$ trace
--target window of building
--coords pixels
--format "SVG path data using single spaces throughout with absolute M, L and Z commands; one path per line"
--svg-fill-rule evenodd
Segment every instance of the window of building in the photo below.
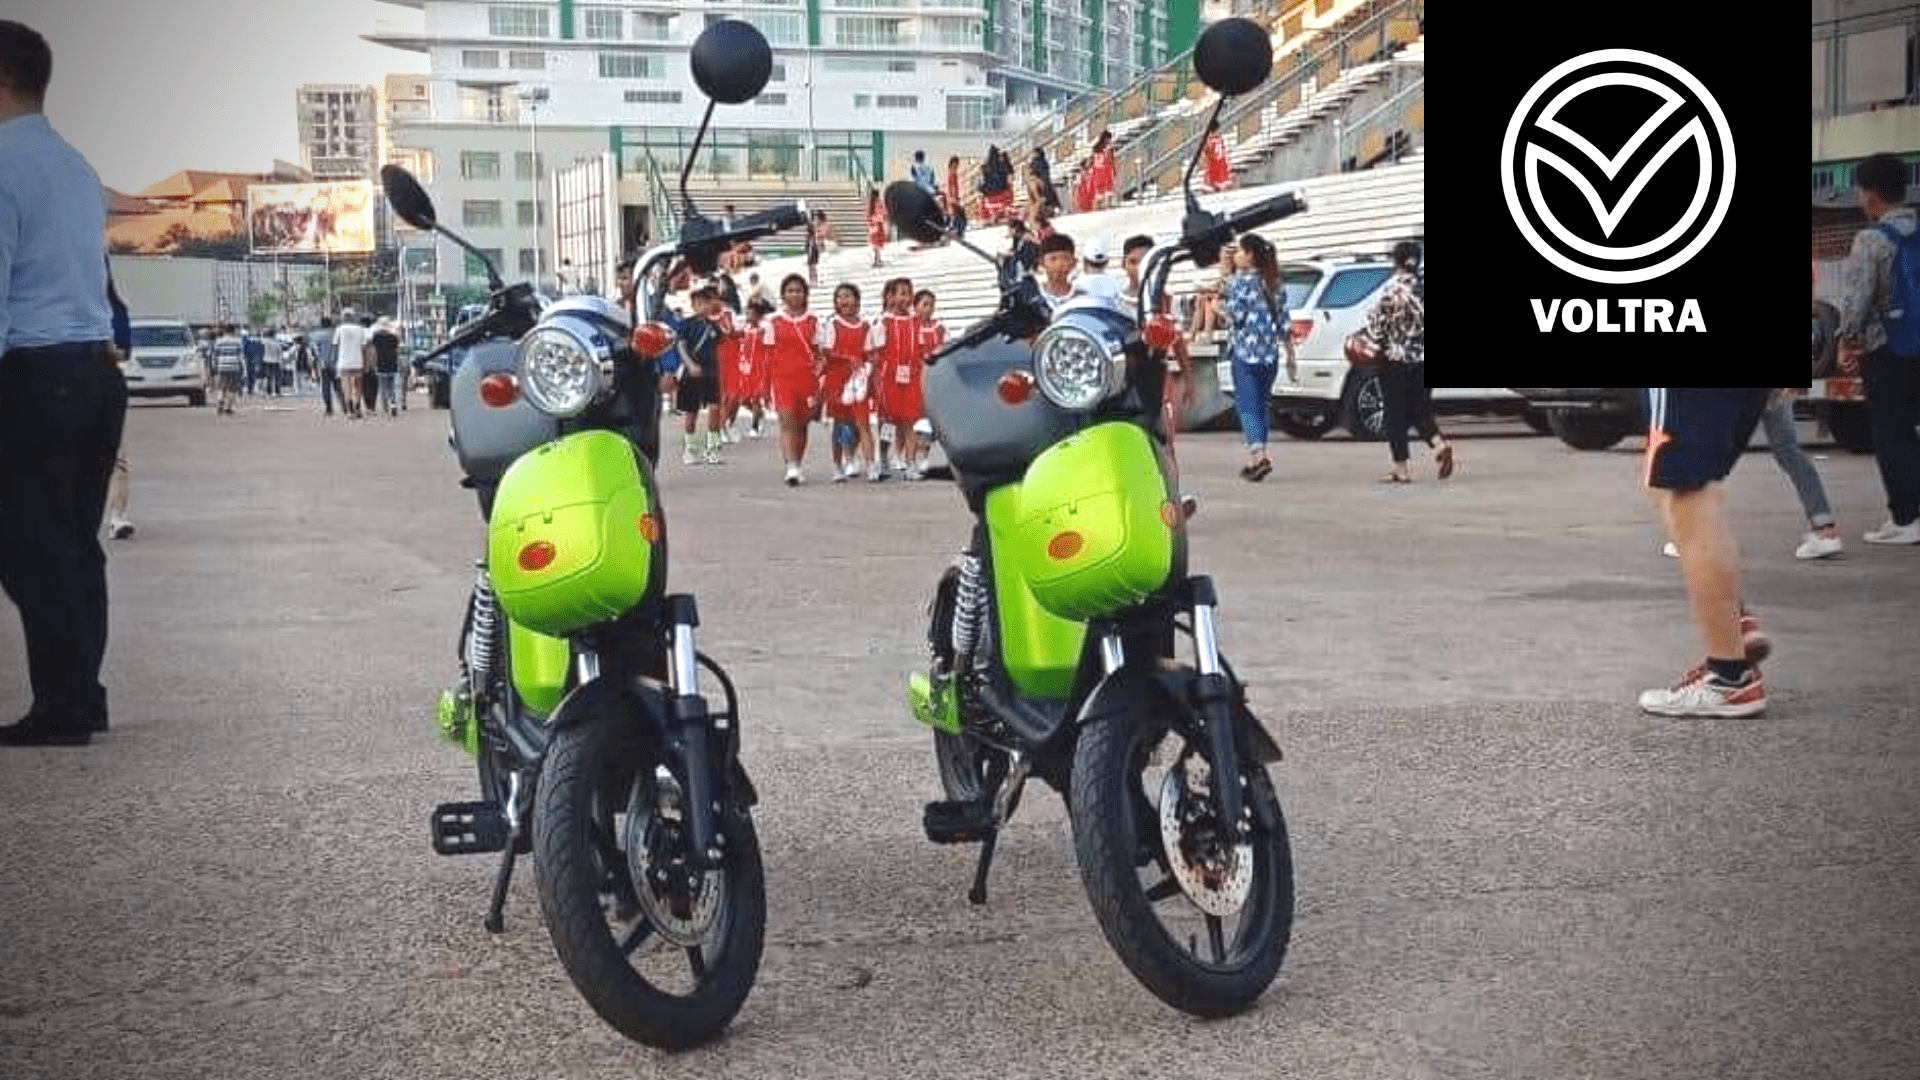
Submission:
M 853 100 L 854 108 L 859 109 L 871 108 L 872 104 L 872 95 L 864 93 L 856 93 Z
M 992 130 L 996 125 L 998 114 L 997 102 L 992 99 L 972 97 L 949 97 L 947 104 L 947 126 L 949 130 L 974 131 Z
M 914 74 L 917 69 L 916 61 L 875 56 L 829 56 L 824 59 L 823 70 L 833 72 L 908 74 Z
M 785 106 L 787 102 L 787 95 L 782 92 L 764 92 L 753 99 L 752 104 L 763 106 Z
M 626 90 L 624 94 L 624 102 L 632 104 L 678 104 L 682 102 L 682 92 L 675 90 Z
M 466 227 L 498 227 L 501 223 L 501 204 L 499 200 L 464 200 L 462 206 L 462 224 Z
M 528 181 L 544 178 L 544 155 L 535 156 L 531 151 L 521 151 L 515 153 L 515 180 Z
M 518 70 L 544 70 L 546 66 L 546 53 L 539 51 L 516 51 L 509 52 L 508 59 L 510 68 Z
M 496 152 L 462 151 L 460 156 L 461 164 L 461 175 L 464 180 L 496 180 L 500 178 L 500 155 Z
M 589 9 L 584 11 L 583 36 L 588 40 L 619 40 L 624 36 L 623 14 L 620 10 L 598 9 Z
M 544 273 L 546 261 L 544 249 L 523 248 L 519 250 L 518 267 L 520 274 L 530 276 Z
M 918 100 L 917 95 L 889 95 L 883 94 L 876 97 L 875 102 L 878 108 L 887 109 L 914 109 L 918 107 Z
M 927 33 L 921 40 L 938 45 L 979 47 L 983 42 L 982 24 L 979 20 L 943 19 L 930 19 L 925 22 Z
M 841 45 L 864 46 L 896 46 L 904 43 L 901 33 L 902 20 L 895 18 L 857 17 L 844 17 L 836 20 L 835 31 L 835 43 Z
M 784 62 L 776 61 L 771 68 L 769 78 L 769 82 L 786 82 L 786 67 Z
M 669 41 L 672 36 L 672 21 L 675 16 L 655 13 L 635 12 L 632 15 L 632 36 L 635 40 L 648 41 Z
M 660 78 L 664 76 L 664 58 L 658 54 L 615 52 L 599 52 L 598 57 L 599 75 L 604 78 Z
M 464 256 L 465 275 L 469 281 L 486 281 L 489 277 L 486 263 L 472 252 L 466 252 Z M 504 259 L 504 249 L 480 249 L 480 255 L 491 261 L 495 266 L 501 265 Z
M 551 9 L 544 7 L 497 5 L 488 8 L 489 30 L 491 35 L 499 37 L 545 38 L 550 36 L 548 16 Z
M 541 202 L 537 204 L 530 200 L 520 200 L 517 204 L 517 224 L 524 227 L 535 225 L 537 216 L 537 224 L 545 225 L 545 203 Z
M 1895 26 L 1848 35 L 1845 40 L 1845 65 L 1844 80 L 1845 104 L 1851 107 L 1863 107 L 1907 100 L 1913 92 L 1913 51 L 1907 26 Z
M 470 69 L 497 69 L 500 65 L 500 56 L 498 51 L 490 50 L 462 50 L 462 67 Z

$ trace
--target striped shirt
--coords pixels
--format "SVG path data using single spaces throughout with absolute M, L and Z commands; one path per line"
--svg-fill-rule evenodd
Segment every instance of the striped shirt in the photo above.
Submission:
M 235 336 L 222 336 L 215 341 L 213 348 L 213 361 L 215 372 L 237 374 L 244 369 L 244 352 L 242 340 Z

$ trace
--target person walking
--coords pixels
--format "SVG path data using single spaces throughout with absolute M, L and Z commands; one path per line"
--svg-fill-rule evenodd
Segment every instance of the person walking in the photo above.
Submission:
M 1739 554 L 1725 511 L 1722 483 L 1738 460 L 1765 410 L 1770 390 L 1747 388 L 1656 388 L 1648 390 L 1650 424 L 1644 481 L 1677 548 L 1691 613 L 1706 647 L 1706 660 L 1688 670 L 1672 687 L 1650 689 L 1639 695 L 1638 706 L 1650 714 L 1680 717 L 1753 717 L 1765 711 L 1766 698 L 1758 665 L 1770 652 L 1769 642 L 1742 600 Z
M 1875 154 L 1856 167 L 1855 181 L 1861 208 L 1873 225 L 1857 233 L 1843 269 L 1844 292 L 1840 307 L 1838 359 L 1845 370 L 1858 369 L 1864 378 L 1870 428 L 1889 513 L 1886 522 L 1862 536 L 1866 543 L 1880 545 L 1920 545 L 1920 436 L 1915 430 L 1920 421 L 1920 356 L 1898 356 L 1891 347 L 1884 321 L 1892 310 L 1897 247 L 1917 243 L 1915 211 L 1902 205 L 1906 197 L 1905 164 L 1892 154 Z
M 104 549 L 99 538 L 106 495 L 123 434 L 128 393 L 114 350 L 106 255 L 106 210 L 101 181 L 85 159 L 54 131 L 43 114 L 53 57 L 44 36 L 19 22 L 0 19 L 0 289 L 0 494 L 0 587 L 20 612 L 33 702 L 23 719 L 0 728 L 0 745 L 84 745 L 108 726 L 107 693 L 100 679 L 107 641 L 109 608 Z
M 1231 165 L 1217 117 L 1209 120 L 1203 145 L 1204 169 L 1203 185 L 1207 190 L 1217 192 L 1229 189 L 1232 185 Z
M 1250 482 L 1262 481 L 1273 469 L 1267 450 L 1270 395 L 1282 349 L 1289 380 L 1297 380 L 1297 360 L 1290 336 L 1282 331 L 1288 322 L 1276 253 L 1270 241 L 1250 231 L 1242 236 L 1235 255 L 1235 272 L 1227 287 L 1224 307 L 1230 331 L 1228 345 L 1235 402 L 1249 458 L 1239 475 Z
M 269 330 L 256 338 L 261 351 L 259 378 L 262 396 L 275 397 L 281 395 L 284 373 L 284 351 L 277 334 Z
M 1116 166 L 1111 131 L 1104 128 L 1097 138 L 1090 153 L 1087 169 L 1088 174 L 1087 187 L 1088 201 L 1080 208 L 1084 210 L 1104 210 L 1110 208 L 1115 196 Z
M 254 327 L 249 324 L 241 326 L 241 334 L 244 362 L 242 385 L 244 394 L 248 396 L 253 395 L 256 385 L 260 380 L 264 359 L 264 347 Z
M 763 355 L 768 365 L 771 402 L 778 417 L 786 486 L 795 487 L 805 482 L 802 467 L 811 415 L 817 396 L 821 362 L 815 343 L 819 330 L 818 320 L 808 312 L 809 285 L 805 277 L 791 273 L 781 283 L 782 310 L 767 319 L 762 334 Z
M 376 412 L 383 406 L 390 418 L 397 418 L 398 410 L 400 367 L 399 361 L 400 339 L 398 326 L 390 318 L 383 316 L 373 326 L 369 341 L 378 389 L 377 399 L 371 403 Z
M 213 363 L 216 392 L 216 415 L 232 415 L 243 383 L 245 364 L 244 341 L 233 324 L 224 324 L 213 346 Z
M 358 419 L 362 417 L 360 377 L 365 365 L 364 354 L 368 336 L 353 308 L 343 310 L 341 322 L 334 335 L 335 370 L 342 411 L 348 418 Z
M 1793 486 L 1810 526 L 1795 550 L 1795 558 L 1807 560 L 1828 558 L 1842 553 L 1844 544 L 1833 515 L 1823 483 L 1815 466 L 1798 442 L 1793 413 L 1794 399 L 1805 390 L 1786 388 L 1773 391 L 1761 420 L 1774 458 Z
M 108 523 L 108 535 L 115 540 L 130 538 L 136 530 L 126 515 L 130 499 L 130 466 L 123 441 L 120 451 L 116 456 L 107 499 Z M 107 292 L 111 315 L 112 338 L 119 355 L 118 361 L 123 362 L 132 356 L 132 329 L 129 309 L 118 293 L 109 265 L 107 275 Z
M 882 266 L 882 250 L 888 239 L 889 224 L 879 190 L 870 188 L 867 212 L 868 239 L 871 252 L 870 268 L 878 268 Z
M 931 165 L 927 163 L 924 150 L 915 150 L 913 157 L 913 164 L 910 168 L 910 179 L 929 195 L 937 195 L 939 189 Z
M 1394 273 L 1368 317 L 1367 334 L 1380 346 L 1384 357 L 1378 376 L 1384 400 L 1384 425 L 1392 461 L 1391 472 L 1382 478 L 1382 483 L 1409 484 L 1407 431 L 1411 425 L 1434 451 L 1439 479 L 1449 479 L 1455 468 L 1454 450 L 1437 424 L 1432 407 L 1431 390 L 1425 383 L 1424 352 L 1424 286 L 1420 245 L 1410 240 L 1397 243 L 1393 251 Z

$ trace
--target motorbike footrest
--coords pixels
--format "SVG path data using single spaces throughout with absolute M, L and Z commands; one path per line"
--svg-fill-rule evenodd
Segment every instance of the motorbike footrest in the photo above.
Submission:
M 511 831 L 502 807 L 496 802 L 443 803 L 433 811 L 431 820 L 432 842 L 435 852 L 442 855 L 495 853 L 505 850 L 511 838 Z
M 925 805 L 923 824 L 928 838 L 935 843 L 950 844 L 983 841 L 997 829 L 992 801 L 987 799 L 980 800 L 932 802 Z

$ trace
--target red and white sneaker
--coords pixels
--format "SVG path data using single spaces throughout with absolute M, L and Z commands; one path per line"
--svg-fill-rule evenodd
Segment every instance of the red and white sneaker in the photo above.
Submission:
M 1766 699 L 1761 674 L 1757 668 L 1751 668 L 1743 681 L 1734 683 L 1721 679 L 1704 663 L 1688 672 L 1671 688 L 1646 690 L 1639 695 L 1638 704 L 1643 711 L 1659 715 L 1678 717 L 1738 718 L 1759 716 L 1766 709 Z

